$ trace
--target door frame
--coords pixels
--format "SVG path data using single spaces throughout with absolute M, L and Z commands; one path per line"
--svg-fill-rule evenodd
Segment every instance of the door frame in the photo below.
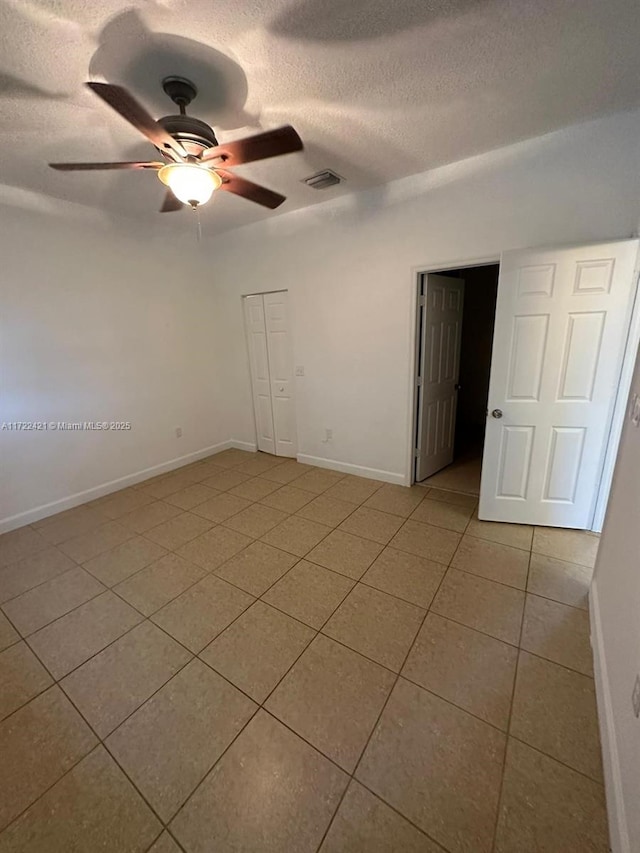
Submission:
M 408 456 L 406 472 L 406 484 L 410 486 L 415 483 L 415 458 L 414 454 L 417 438 L 418 396 L 417 391 L 417 383 L 420 336 L 420 319 L 419 304 L 421 280 L 423 276 L 433 273 L 500 264 L 500 258 L 486 256 L 481 258 L 466 259 L 459 261 L 450 261 L 437 264 L 428 264 L 412 267 L 411 272 L 410 328 L 409 383 L 410 415 L 408 429 Z
M 293 316 L 291 290 L 288 288 L 271 288 L 266 290 L 249 292 L 240 294 L 240 306 L 245 343 L 245 349 L 247 360 L 247 367 L 249 374 L 249 385 L 251 401 L 251 408 L 255 439 L 254 444 L 258 453 L 258 443 L 257 426 L 253 396 L 249 343 L 244 315 L 244 298 L 252 296 L 262 296 L 274 293 L 288 293 L 289 320 Z M 295 386 L 294 404 L 295 422 L 296 448 L 297 446 L 296 459 L 299 452 L 298 417 L 298 401 L 297 386 Z M 295 384 L 295 355 L 293 347 L 293 323 L 291 323 L 291 332 L 292 375 Z M 275 441 L 275 424 L 274 426 L 274 443 Z M 285 459 L 294 457 L 279 457 Z
M 623 426 L 627 413 L 627 401 L 640 342 L 640 251 L 636 259 L 629 326 L 616 391 L 616 397 L 611 417 L 604 456 L 599 479 L 592 518 L 588 529 L 598 533 L 602 531 Z M 454 260 L 435 264 L 423 264 L 411 267 L 409 333 L 409 385 L 410 415 L 408 427 L 408 454 L 405 481 L 409 487 L 415 483 L 414 451 L 416 436 L 417 402 L 416 384 L 418 351 L 419 319 L 418 305 L 421 275 L 480 266 L 500 265 L 501 258 L 494 255 L 471 259 Z M 536 247 L 518 247 L 523 248 L 544 248 L 557 249 L 580 245 L 589 246 L 589 242 Z M 599 241 L 603 243 L 638 239 L 636 234 Z

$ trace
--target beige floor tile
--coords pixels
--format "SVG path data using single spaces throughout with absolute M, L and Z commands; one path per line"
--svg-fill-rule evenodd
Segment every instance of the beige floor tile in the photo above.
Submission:
M 34 554 L 0 569 L 0 604 L 25 592 L 55 577 L 72 568 L 77 564 L 52 545 Z
M 529 552 L 498 543 L 475 538 L 465 533 L 450 564 L 454 567 L 522 590 L 526 588 L 529 561 Z
M 307 465 L 293 460 L 289 460 L 269 470 L 260 475 L 264 478 L 280 484 L 288 484 L 304 474 L 313 470 L 312 466 Z
M 34 522 L 30 526 L 34 529 L 40 531 L 43 527 L 52 525 L 72 519 L 76 519 L 84 514 L 89 510 L 93 511 L 87 514 L 90 518 L 95 510 L 99 510 L 101 502 L 106 502 L 110 496 L 103 496 L 102 498 L 91 501 L 87 503 L 72 507 L 66 510 L 46 516 Z M 101 513 L 94 514 L 99 518 Z M 103 516 L 102 521 L 106 520 Z
M 57 545 L 69 539 L 91 532 L 103 524 L 108 519 L 101 509 L 90 509 L 83 506 L 79 506 L 51 518 L 37 530 L 40 535 L 53 545 Z
M 153 615 L 151 620 L 193 652 L 197 654 L 247 608 L 252 604 L 254 598 L 241 590 L 213 575 L 208 575 Z
M 339 482 L 335 483 L 327 493 L 327 496 L 333 498 L 359 505 L 363 503 L 369 498 L 383 485 L 381 481 L 349 475 L 342 477 Z
M 79 566 L 75 567 L 3 604 L 3 610 L 20 633 L 25 637 L 30 634 L 104 591 L 105 587 L 91 575 Z
M 481 457 L 474 455 L 458 458 L 452 463 L 422 482 L 429 487 L 441 487 L 442 489 L 469 493 L 477 496 L 480 490 L 481 470 Z
M 193 484 L 197 476 L 190 470 L 183 472 L 179 470 L 178 471 L 167 474 L 160 478 L 155 480 L 140 491 L 156 499 L 163 499 Z
M 152 541 L 169 550 L 175 550 L 184 544 L 211 529 L 214 523 L 191 512 L 184 512 L 145 532 L 144 536 Z
M 312 627 L 319 629 L 339 605 L 353 586 L 353 581 L 343 576 L 302 560 L 265 593 L 263 600 L 299 620 Z
M 114 521 L 109 521 L 94 530 L 63 542 L 60 546 L 61 550 L 78 563 L 83 563 L 96 556 L 115 547 L 133 536 L 131 530 Z
M 219 492 L 224 492 L 250 479 L 249 475 L 240 473 L 235 470 L 222 470 L 218 468 L 214 471 L 212 468 L 211 473 L 204 479 L 203 484 Z
M 114 591 L 147 617 L 155 612 L 195 583 L 205 574 L 202 568 L 175 554 L 170 553 L 114 587 Z
M 318 496 L 298 510 L 297 515 L 308 519 L 334 528 L 347 518 L 350 514 L 354 512 L 354 504 L 332 498 L 323 494 Z
M 364 507 L 358 507 L 340 526 L 339 530 L 368 539 L 383 545 L 388 544 L 403 523 L 401 518 L 384 512 Z
M 20 636 L 3 613 L 0 611 L 0 650 L 8 647 L 19 640 Z
M 31 635 L 28 640 L 30 646 L 44 663 L 55 678 L 59 679 L 100 651 L 141 621 L 141 615 L 112 592 L 107 591 Z
M 593 658 L 590 640 L 589 616 L 588 612 L 530 594 L 526 598 L 521 644 L 522 648 L 586 675 L 593 676 Z
M 339 529 L 333 531 L 324 539 L 307 555 L 307 559 L 312 562 L 356 580 L 360 578 L 382 550 L 382 546 L 368 539 L 353 535 Z
M 142 490 L 132 488 L 128 488 L 120 491 L 101 500 L 99 504 L 99 510 L 106 518 L 115 520 L 132 511 L 153 502 L 154 499 Z
M 188 511 L 214 497 L 220 492 L 200 483 L 195 483 L 165 498 L 165 502 L 184 510 Z
M 262 542 L 253 542 L 241 552 L 226 562 L 215 571 L 217 575 L 255 596 L 260 596 L 298 561 L 298 557 Z
M 0 653 L 0 720 L 5 718 L 52 684 L 52 679 L 24 641 L 13 645 Z
M 199 660 L 193 660 L 107 738 L 107 747 L 163 821 L 169 821 L 193 791 L 223 752 L 257 709 L 257 705 Z
M 265 708 L 349 773 L 353 771 L 395 681 L 395 677 L 391 672 L 325 637 L 318 635 L 287 674 L 266 703 Z
M 141 534 L 162 523 L 180 514 L 180 510 L 177 506 L 173 506 L 163 501 L 153 501 L 153 502 L 132 511 L 119 518 L 119 523 L 131 531 L 135 533 Z
M 431 608 L 434 612 L 514 645 L 518 644 L 524 606 L 524 593 L 513 588 L 451 568 L 444 579 Z
M 603 787 L 537 751 L 516 740 L 510 739 L 507 752 L 506 765 L 495 847 L 496 853 L 524 853 L 528 851 L 545 851 L 561 853 L 609 853 L 606 808 Z
M 145 622 L 136 627 L 64 678 L 61 684 L 64 690 L 101 738 L 105 737 L 144 702 L 189 661 L 192 655 L 153 624 Z
M 584 610 L 588 610 L 588 596 L 593 573 L 593 569 L 533 553 L 531 554 L 528 584 L 528 591 Z
M 0 821 L 0 830 L 32 803 L 96 745 L 98 740 L 58 686 L 54 685 L 0 723 Z
M 262 703 L 313 638 L 316 633 L 307 626 L 258 600 L 251 607 L 201 652 L 200 657 L 225 677 L 258 702 Z
M 181 849 L 166 830 L 148 851 L 148 853 L 181 853 Z
M 298 556 L 303 557 L 326 536 L 331 532 L 331 528 L 306 519 L 295 516 L 290 516 L 267 533 L 262 538 L 266 543 Z
M 223 465 L 216 461 L 214 461 L 214 457 L 209 457 L 208 459 L 200 461 L 194 465 L 193 472 L 194 484 L 205 482 L 208 479 L 218 474 L 225 473 L 233 466 Z
M 224 451 L 214 454 L 206 460 L 207 465 L 209 463 L 226 468 L 232 468 L 252 459 L 255 458 L 255 452 L 235 448 L 231 448 Z
M 475 513 L 465 533 L 474 537 L 529 551 L 531 550 L 533 534 L 533 527 L 529 525 L 484 521 L 480 521 Z
M 48 546 L 48 542 L 35 530 L 28 526 L 0 535 L 0 566 L 5 566 L 30 556 L 44 549 Z
M 279 487 L 278 483 L 266 479 L 262 477 L 255 477 L 245 481 L 237 486 L 233 487 L 230 491 L 230 494 L 252 501 L 258 501 L 262 499 L 278 489 Z
M 472 509 L 455 503 L 449 503 L 437 500 L 431 500 L 428 495 L 410 516 L 412 520 L 455 531 L 462 534 L 467 527 L 472 513 Z
M 425 497 L 425 489 L 418 486 L 407 487 L 385 483 L 369 498 L 364 503 L 365 507 L 396 515 L 407 519 Z
M 192 509 L 194 513 L 213 522 L 219 523 L 229 518 L 245 509 L 251 505 L 251 501 L 238 497 L 227 492 L 223 492 Z
M 359 583 L 350 593 L 325 626 L 322 631 L 329 636 L 396 672 L 400 669 L 423 620 L 424 610 L 387 594 Z
M 389 544 L 396 549 L 408 552 L 440 563 L 444 565 L 448 565 L 457 547 L 461 537 L 456 532 L 414 521 L 407 520 L 393 538 Z
M 459 492 L 434 488 L 427 488 L 428 498 L 432 500 L 440 501 L 474 509 L 478 502 L 478 496 Z
M 277 457 L 269 454 L 263 453 L 259 451 L 252 459 L 243 462 L 236 468 L 239 472 L 254 477 L 258 476 L 284 463 L 285 460 L 281 457 Z
M 333 486 L 339 481 L 343 479 L 345 475 L 339 472 L 327 469 L 313 468 L 292 481 L 296 488 L 308 491 L 317 495 L 323 493 Z M 339 493 L 332 496 L 340 499 L 344 499 Z
M 192 540 L 180 548 L 177 553 L 182 557 L 209 571 L 215 570 L 229 559 L 253 542 L 249 537 L 223 527 L 215 527 L 196 539 Z
M 324 841 L 318 853 L 444 853 L 443 849 L 356 781 L 352 780 Z
M 593 679 L 525 652 L 520 652 L 511 723 L 510 734 L 597 781 L 602 782 L 602 768 L 594 683 Z
M 313 493 L 296 488 L 292 485 L 284 485 L 260 501 L 261 504 L 267 506 L 280 510 L 287 513 L 293 513 L 297 511 L 314 499 Z
M 396 685 L 356 772 L 359 780 L 453 853 L 489 853 L 492 846 L 506 737 L 494 728 L 450 704 L 401 678 Z
M 140 536 L 134 536 L 117 547 L 95 557 L 84 563 L 83 567 L 106 586 L 111 587 L 124 580 L 148 565 L 166 555 L 167 550 L 154 542 Z
M 443 565 L 387 546 L 376 559 L 361 579 L 363 583 L 390 594 L 423 608 L 429 607 L 446 570 Z
M 584 531 L 545 527 L 536 527 L 534 531 L 532 550 L 537 553 L 565 561 L 574 562 L 578 564 L 590 567 L 594 567 L 600 537 L 592 533 Z
M 24 813 L 3 835 L 0 844 L 3 853 L 52 853 L 56 851 L 95 851 L 108 849 L 122 853 L 143 853 L 160 830 L 162 826 L 124 774 L 102 746 L 98 746 Z
M 259 851 L 263 853 L 283 853 L 288 850 L 297 853 L 315 853 L 348 781 L 348 777 L 328 760 L 264 711 L 259 711 L 227 751 L 220 761 L 172 822 L 171 831 L 188 851 Z
M 402 671 L 406 678 L 492 724 L 506 731 L 509 717 L 517 660 L 517 649 L 493 638 L 429 612 Z
M 224 526 L 255 539 L 259 538 L 288 517 L 287 513 L 255 503 L 222 523 Z

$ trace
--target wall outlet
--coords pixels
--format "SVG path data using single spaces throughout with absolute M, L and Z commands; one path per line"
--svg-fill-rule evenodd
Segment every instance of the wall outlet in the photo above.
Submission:
M 182 436 L 182 428 L 180 427 L 176 427 L 175 432 L 176 438 L 181 438 Z
M 327 428 L 326 430 L 325 428 L 325 442 L 330 442 L 333 438 L 333 431 L 331 428 Z
M 304 366 L 300 365 L 299 365 L 295 367 L 295 376 L 303 377 L 305 374 Z
M 638 394 L 634 394 L 631 405 L 631 421 L 634 426 L 637 427 L 640 425 L 640 398 Z
M 635 717 L 640 719 L 640 674 L 636 676 L 636 677 L 632 694 L 632 703 Z

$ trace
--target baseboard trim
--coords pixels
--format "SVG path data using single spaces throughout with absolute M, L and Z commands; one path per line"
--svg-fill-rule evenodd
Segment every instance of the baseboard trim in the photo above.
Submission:
M 62 511 L 69 509 L 158 475 L 170 471 L 227 449 L 234 448 L 255 452 L 257 446 L 249 442 L 238 441 L 231 439 L 173 459 L 82 491 L 9 517 L 0 520 L 0 534 L 16 529 Z
M 298 454 L 297 457 L 298 462 L 303 463 L 344 473 L 371 479 L 375 479 L 394 484 L 401 485 L 408 485 L 405 475 L 378 469 L 361 466 L 330 459 L 303 454 Z
M 591 588 L 589 598 L 591 637 L 594 659 L 594 673 L 605 784 L 611 853 L 631 853 L 622 787 L 615 728 L 601 624 L 597 584 L 594 579 Z

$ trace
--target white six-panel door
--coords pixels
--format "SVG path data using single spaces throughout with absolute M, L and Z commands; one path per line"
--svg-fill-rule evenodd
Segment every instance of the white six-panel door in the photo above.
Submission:
M 500 269 L 479 512 L 481 519 L 588 529 L 592 519 L 631 314 L 635 286 L 634 271 L 639 241 L 632 240 L 567 249 L 512 251 L 504 254 Z
M 418 420 L 416 454 L 416 480 L 420 481 L 433 474 L 453 461 L 462 322 L 464 290 L 464 283 L 462 279 L 433 274 L 429 274 L 423 277 L 423 295 L 421 299 L 422 318 L 421 322 L 417 373 L 418 393 Z
M 245 324 L 247 336 L 258 449 L 276 455 L 295 457 L 297 451 L 292 366 L 291 340 L 288 313 L 288 292 L 278 292 L 243 297 Z

